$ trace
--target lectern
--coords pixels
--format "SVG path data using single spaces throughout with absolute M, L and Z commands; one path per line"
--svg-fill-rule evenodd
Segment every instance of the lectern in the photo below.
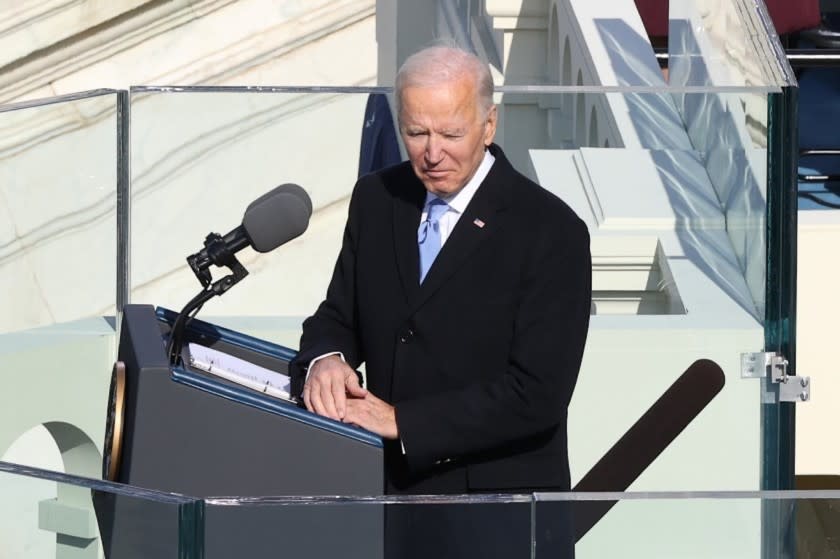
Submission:
M 383 491 L 383 446 L 380 437 L 367 431 L 312 414 L 292 403 L 194 369 L 187 364 L 171 367 L 164 348 L 175 313 L 145 305 L 129 305 L 124 308 L 115 376 L 113 382 L 104 468 L 116 482 L 199 497 L 323 495 L 381 495 Z M 274 557 L 282 550 L 283 556 L 332 556 L 373 558 L 382 556 L 383 511 L 377 506 L 363 509 L 280 507 L 262 510 L 239 507 L 215 507 L 205 520 L 205 557 Z M 156 535 L 178 528 L 145 516 L 141 503 L 94 496 L 105 552 L 110 557 L 176 557 L 175 550 L 159 549 Z M 193 319 L 185 331 L 185 341 L 200 344 L 281 373 L 286 373 L 293 350 Z

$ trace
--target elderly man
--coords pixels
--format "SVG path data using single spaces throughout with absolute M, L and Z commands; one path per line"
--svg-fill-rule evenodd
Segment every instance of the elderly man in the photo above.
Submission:
M 361 178 L 353 191 L 341 250 L 325 300 L 306 322 L 292 377 L 310 411 L 376 432 L 386 440 L 386 492 L 426 494 L 570 489 L 566 425 L 567 409 L 577 377 L 587 333 L 591 294 L 591 268 L 588 233 L 584 224 L 565 203 L 517 172 L 493 142 L 498 114 L 492 100 L 493 84 L 487 65 L 471 54 L 455 48 L 431 47 L 408 57 L 396 78 L 399 128 L 410 161 Z M 368 387 L 362 388 L 354 368 L 365 362 Z

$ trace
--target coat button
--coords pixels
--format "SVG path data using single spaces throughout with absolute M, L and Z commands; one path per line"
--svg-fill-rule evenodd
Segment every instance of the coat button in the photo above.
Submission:
M 409 343 L 416 333 L 410 328 L 407 328 L 400 333 L 399 339 L 401 343 Z

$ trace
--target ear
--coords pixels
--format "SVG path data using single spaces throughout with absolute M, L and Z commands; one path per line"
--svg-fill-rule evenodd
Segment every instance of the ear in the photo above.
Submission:
M 492 143 L 495 135 L 497 123 L 497 109 L 496 105 L 493 105 L 488 112 L 485 123 L 484 143 L 486 147 Z

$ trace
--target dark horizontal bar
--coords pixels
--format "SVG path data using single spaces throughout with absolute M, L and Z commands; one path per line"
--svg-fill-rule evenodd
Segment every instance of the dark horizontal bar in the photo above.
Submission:
M 840 49 L 828 48 L 823 49 L 790 49 L 786 50 L 786 55 L 790 65 L 794 68 L 827 67 L 840 67 Z
M 787 49 L 786 54 L 787 58 L 792 67 L 796 68 L 819 67 L 840 67 L 840 49 Z M 656 58 L 661 62 L 668 60 L 669 56 L 667 49 L 661 48 L 654 49 Z

